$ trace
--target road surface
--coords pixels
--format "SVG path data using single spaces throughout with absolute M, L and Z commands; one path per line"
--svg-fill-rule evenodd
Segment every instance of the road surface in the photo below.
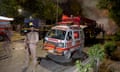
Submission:
M 7 56 L 6 53 L 2 47 L 0 47 L 0 72 L 21 72 L 23 71 L 23 67 L 26 65 L 24 64 L 25 54 L 24 43 L 23 39 L 24 37 L 21 38 L 21 36 L 20 38 L 18 33 L 14 38 L 13 36 L 14 41 L 13 39 L 12 42 L 10 46 L 12 50 L 12 56 L 10 57 Z M 42 51 L 42 41 L 40 41 L 39 46 L 37 48 L 37 53 L 38 61 L 40 61 L 40 62 L 37 67 L 37 69 L 36 67 L 37 72 L 74 72 L 72 71 L 74 68 L 75 70 L 75 66 L 73 65 L 67 65 L 59 64 L 47 58 L 46 57 L 46 53 L 43 49 Z M 27 72 L 31 72 L 31 67 L 30 65 L 27 71 Z M 1 46 L 3 42 L 0 42 Z M 71 67 L 72 69 L 71 71 Z

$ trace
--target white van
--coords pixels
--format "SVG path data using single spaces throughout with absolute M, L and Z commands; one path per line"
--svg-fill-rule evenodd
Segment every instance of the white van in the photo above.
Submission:
M 55 55 L 61 55 L 66 57 L 64 58 L 70 59 L 75 51 L 77 51 L 81 52 L 83 47 L 84 47 L 84 33 L 82 28 L 78 25 L 59 25 L 52 27 L 52 28 L 47 34 L 45 37 L 44 48 L 47 52 Z

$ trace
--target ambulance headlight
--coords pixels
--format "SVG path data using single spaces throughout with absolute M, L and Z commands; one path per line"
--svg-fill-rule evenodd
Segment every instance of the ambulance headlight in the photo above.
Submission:
M 60 43 L 59 42 L 58 47 L 64 47 L 64 43 Z

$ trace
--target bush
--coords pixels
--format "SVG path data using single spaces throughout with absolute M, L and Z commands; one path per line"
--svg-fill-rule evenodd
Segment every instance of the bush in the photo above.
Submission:
M 118 41 L 120 41 L 120 32 L 117 32 L 114 37 L 113 40 Z
M 93 45 L 93 46 L 89 48 L 88 53 L 89 57 L 89 61 L 87 62 L 88 61 L 84 61 L 87 63 L 83 64 L 79 61 L 76 61 L 76 65 L 78 69 L 79 72 L 92 72 L 90 71 L 91 69 L 91 68 L 96 72 L 99 70 L 99 65 L 102 60 L 103 60 L 104 56 L 104 49 L 103 47 L 102 49 L 100 44 L 95 44 L 97 45 Z
M 102 49 L 100 44 L 95 44 L 97 45 L 94 45 L 91 47 L 90 48 L 88 51 L 88 55 L 93 59 L 95 59 L 99 58 L 101 61 L 104 57 L 104 49 L 103 47 Z
M 110 56 L 111 57 L 113 52 L 115 51 L 117 47 L 114 41 L 111 41 L 107 42 L 104 44 L 105 52 L 108 58 Z
M 82 64 L 82 62 L 78 60 L 76 62 L 76 66 L 78 70 L 78 72 L 90 72 L 91 66 L 91 64 L 90 63 L 86 64 Z
M 88 54 L 91 59 L 91 64 L 94 70 L 94 72 L 98 72 L 100 63 L 104 58 L 104 54 L 105 56 L 104 52 L 104 48 L 101 48 L 103 47 L 99 44 L 95 44 L 97 45 L 94 45 L 91 47 L 90 48 L 88 51 Z

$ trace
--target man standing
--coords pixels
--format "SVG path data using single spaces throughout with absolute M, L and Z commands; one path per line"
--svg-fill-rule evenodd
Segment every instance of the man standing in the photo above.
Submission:
M 38 41 L 39 41 L 39 37 L 38 32 L 36 32 L 34 27 L 33 24 L 30 28 L 30 32 L 26 34 L 25 40 L 26 48 L 27 57 L 25 58 L 27 58 L 26 61 L 28 67 L 30 60 L 30 55 L 32 59 L 32 72 L 35 72 L 35 67 L 37 63 L 36 53 L 36 49 Z
M 2 46 L 6 52 L 6 55 L 9 57 L 13 56 L 12 55 L 11 50 L 12 52 L 11 45 L 11 39 L 12 33 L 10 29 L 10 27 L 9 27 L 5 29 L 4 32 L 5 36 L 4 34 L 5 41 L 4 41 Z

